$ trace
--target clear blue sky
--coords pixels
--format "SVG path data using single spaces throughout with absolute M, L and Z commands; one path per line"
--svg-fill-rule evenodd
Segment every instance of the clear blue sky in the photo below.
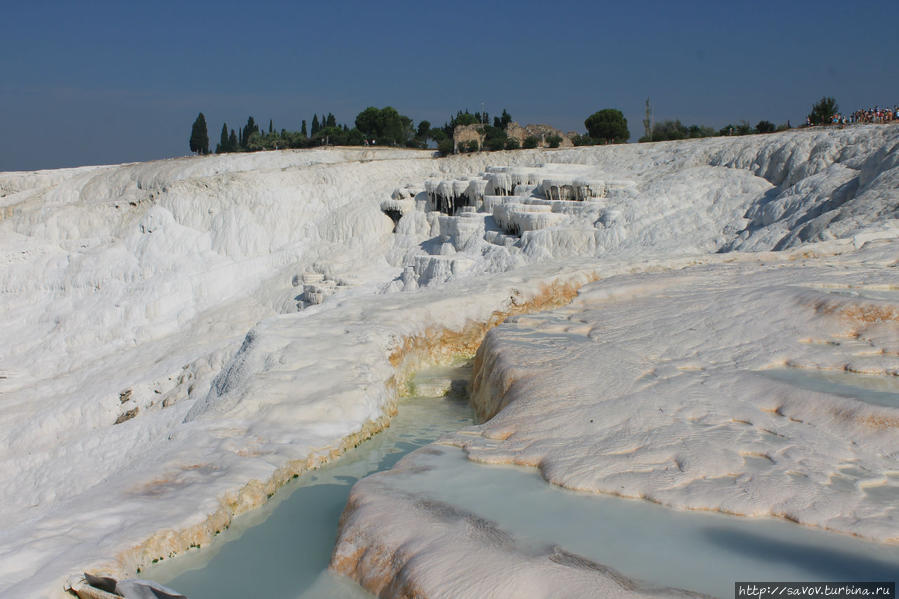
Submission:
M 213 147 L 224 121 L 236 130 L 251 113 L 265 127 L 271 118 L 276 128 L 295 129 L 314 113 L 331 112 L 348 125 L 364 107 L 391 105 L 414 120 L 441 124 L 459 108 L 486 109 L 493 116 L 505 108 L 521 123 L 547 123 L 565 130 L 584 131 L 583 118 L 605 106 L 623 110 L 634 140 L 642 134 L 642 102 L 650 96 L 656 120 L 671 118 L 719 127 L 739 120 L 800 123 L 815 99 L 831 94 L 845 110 L 876 103 L 899 103 L 899 21 L 895 6 L 822 1 L 682 2 L 627 1 L 615 2 L 528 1 L 504 2 L 353 1 L 245 3 L 200 0 L 192 2 L 64 2 L 7 0 L 4 4 L 0 54 L 0 171 L 144 160 L 188 154 L 189 129 L 198 112 L 205 112 Z

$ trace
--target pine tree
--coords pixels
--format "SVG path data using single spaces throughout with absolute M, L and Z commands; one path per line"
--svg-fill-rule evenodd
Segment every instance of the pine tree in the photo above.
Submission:
M 190 150 L 199 154 L 209 154 L 209 143 L 208 132 L 205 117 L 201 111 L 193 124 L 189 144 Z
M 226 122 L 223 126 L 220 137 L 220 141 L 216 149 L 216 153 L 223 153 L 229 151 L 228 140 L 228 130 Z
M 823 124 L 827 124 L 831 122 L 833 116 L 839 112 L 838 104 L 834 98 L 826 96 L 813 105 L 811 113 L 808 115 L 808 119 L 812 125 Z
M 304 137 L 308 137 L 306 120 L 302 120 L 301 129 L 301 135 Z
M 588 117 L 585 121 L 585 126 L 590 137 L 605 143 L 623 143 L 627 141 L 630 135 L 627 125 L 627 121 L 620 110 L 614 109 L 603 109 Z
M 328 113 L 327 119 L 325 125 L 327 127 L 336 127 L 336 120 L 335 116 L 331 113 Z

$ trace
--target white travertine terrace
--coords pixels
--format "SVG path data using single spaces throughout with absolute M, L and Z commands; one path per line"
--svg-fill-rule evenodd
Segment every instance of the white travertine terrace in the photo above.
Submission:
M 690 263 L 659 263 L 584 286 L 573 303 L 550 312 L 516 317 L 489 332 L 476 357 L 472 402 L 484 424 L 460 430 L 428 449 L 413 453 L 393 469 L 357 483 L 345 511 L 332 566 L 378 595 L 439 597 L 491 595 L 524 597 L 671 596 L 678 592 L 648 589 L 588 559 L 559 553 L 565 546 L 534 549 L 480 514 L 476 505 L 461 506 L 441 500 L 438 488 L 413 483 L 433 468 L 420 459 L 448 444 L 462 448 L 469 461 L 534 467 L 547 482 L 576 491 L 645 500 L 674 508 L 780 519 L 885 543 L 899 544 L 899 444 L 899 240 L 866 242 L 859 251 L 849 244 L 824 243 L 812 254 L 802 248 L 781 253 L 718 255 Z M 829 373 L 859 373 L 821 379 L 821 386 L 806 383 Z M 469 573 L 459 587 L 457 571 Z M 516 510 L 514 494 L 507 509 Z
M 583 296 L 584 321 L 599 318 L 590 301 L 621 311 L 619 351 L 601 335 L 584 342 L 581 329 L 559 334 L 563 345 L 614 352 L 622 384 L 704 388 L 690 361 L 709 372 L 719 368 L 715 352 L 752 370 L 780 363 L 846 365 L 869 372 L 889 371 L 890 330 L 852 329 L 874 344 L 850 359 L 826 354 L 842 313 L 872 313 L 871 304 L 819 291 L 850 279 L 864 290 L 876 283 L 889 294 L 899 214 L 899 126 L 867 127 L 678 142 L 475 154 L 436 160 L 427 151 L 342 149 L 227 155 L 32 173 L 0 173 L 0 352 L 0 596 L 60 594 L 65 576 L 88 568 L 131 576 L 140 565 L 202 543 L 235 515 L 260 504 L 289 477 L 333 456 L 387 424 L 406 370 L 474 347 L 498 313 L 520 312 L 566 301 L 575 288 L 597 277 L 633 274 L 635 285 L 661 285 L 668 290 L 645 295 L 603 280 Z M 701 474 L 744 464 L 733 452 L 706 460 L 701 443 L 683 455 L 683 473 L 668 471 L 672 484 L 694 485 L 688 493 L 666 490 L 663 475 L 630 473 L 623 458 L 569 471 L 586 453 L 545 454 L 549 481 L 600 490 L 619 476 L 629 494 L 644 493 L 670 505 L 782 513 L 813 524 L 884 540 L 892 538 L 893 512 L 860 491 L 815 499 L 824 469 L 800 447 L 782 459 L 810 479 L 794 497 L 769 490 L 764 480 L 786 481 L 786 465 L 754 477 L 758 503 L 746 504 L 701 481 Z M 517 438 L 535 441 L 531 455 L 510 438 L 466 437 L 473 457 L 526 461 L 553 434 L 573 429 L 563 407 L 518 389 L 484 431 L 514 421 Z M 822 419 L 849 399 L 811 398 L 756 375 L 726 407 L 713 397 L 699 397 L 711 414 L 751 421 L 749 389 L 781 390 L 786 421 L 774 412 L 755 419 L 805 443 L 787 417 Z M 871 429 L 888 407 L 852 405 L 852 416 L 833 417 L 825 426 L 865 435 L 866 447 L 881 447 L 893 428 Z M 648 420 L 641 429 L 647 449 L 635 452 L 640 466 L 671 463 L 665 422 Z M 483 348 L 528 362 L 498 342 L 516 325 L 542 339 L 558 314 L 512 323 Z M 888 461 L 836 442 L 826 459 L 849 460 L 857 450 L 866 468 L 885 470 Z M 724 333 L 682 332 L 666 313 Z M 752 449 L 756 425 L 724 424 Z M 642 320 L 616 298 L 621 292 L 647 304 Z M 644 363 L 649 358 L 658 381 L 625 378 Z M 558 354 L 574 371 L 607 372 Z M 613 429 L 596 438 L 599 449 L 613 451 Z M 671 355 L 678 376 L 651 357 Z M 766 349 L 756 357 L 741 355 L 756 343 Z M 826 342 L 798 344 L 800 333 Z M 593 408 L 572 404 L 571 417 Z

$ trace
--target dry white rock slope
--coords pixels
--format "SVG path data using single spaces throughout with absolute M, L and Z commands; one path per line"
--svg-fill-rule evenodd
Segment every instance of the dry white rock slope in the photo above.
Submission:
M 382 425 L 395 400 L 393 355 L 406 346 L 410 365 L 441 352 L 403 343 L 445 329 L 457 331 L 544 295 L 547 283 L 581 285 L 591 278 L 710 261 L 709 251 L 784 249 L 834 238 L 832 254 L 881 238 L 877 248 L 836 263 L 858 281 L 889 287 L 896 236 L 899 126 L 612 147 L 506 152 L 436 160 L 423 151 L 343 149 L 232 155 L 30 173 L 0 173 L 0 556 L 0 596 L 47 595 L 60 592 L 64 576 L 88 567 L 130 574 L 140 565 L 205 541 L 234 514 L 258 504 L 286 477 Z M 539 438 L 591 436 L 602 452 L 626 443 L 610 419 L 602 431 L 581 430 L 581 411 L 593 409 L 590 401 L 563 414 L 553 427 L 536 416 L 557 409 L 529 391 L 513 398 L 494 382 L 515 379 L 500 368 L 483 369 L 482 409 L 493 414 L 504 400 L 510 406 L 486 427 L 513 427 L 507 444 L 466 437 L 472 455 L 484 460 L 543 461 L 546 478 L 563 485 L 609 491 L 612 485 L 674 505 L 790 515 L 825 526 L 851 531 L 850 519 L 871 505 L 857 492 L 821 504 L 812 479 L 794 498 L 776 494 L 765 483 L 790 475 L 788 464 L 752 478 L 760 500 L 746 503 L 698 480 L 740 466 L 741 452 L 765 454 L 758 421 L 736 413 L 752 409 L 751 389 L 769 388 L 749 371 L 792 358 L 826 360 L 796 338 L 804 325 L 824 339 L 842 332 L 835 316 L 796 317 L 818 292 L 785 284 L 829 285 L 827 260 L 809 258 L 810 267 L 772 272 L 742 255 L 735 265 L 686 270 L 634 282 L 599 283 L 573 309 L 596 315 L 592 302 L 611 301 L 623 318 L 614 332 L 636 357 L 619 372 L 620 398 L 653 387 L 659 393 L 702 383 L 702 374 L 674 376 L 684 364 L 707 370 L 720 354 L 754 383 L 729 404 L 711 394 L 703 399 L 720 418 L 748 419 L 742 446 L 711 461 L 702 457 L 703 444 L 677 456 L 664 435 L 697 432 L 681 404 L 668 407 L 682 419 L 646 422 L 647 448 L 636 450 L 633 463 L 660 465 L 649 474 L 632 474 L 627 461 L 593 462 L 586 442 L 566 456 L 539 450 Z M 428 211 L 428 181 L 469 181 L 469 213 L 450 217 Z M 670 298 L 721 334 L 717 339 L 700 330 L 658 341 Z M 304 273 L 335 282 L 336 295 L 301 311 Z M 412 189 L 403 215 L 396 226 L 379 208 L 396 188 Z M 602 193 L 578 203 L 549 199 L 569 185 L 596 186 L 608 182 Z M 789 410 L 827 412 L 794 397 L 764 413 L 766 430 Z M 586 323 L 571 336 L 570 347 L 610 348 Z M 876 538 L 893 537 L 893 513 L 886 509 L 876 524 L 857 532 Z M 891 334 L 854 328 L 886 350 L 876 368 L 890 369 Z M 647 303 L 644 319 L 613 298 L 622 293 Z M 554 328 L 558 314 L 511 325 Z M 739 348 L 773 341 L 772 350 L 745 357 Z M 878 444 L 894 429 L 858 429 Z M 884 409 L 856 408 L 858 418 L 879 418 Z M 499 332 L 488 345 L 502 357 L 505 338 Z M 834 418 L 833 427 L 866 426 L 850 418 Z M 531 454 L 515 444 L 516 436 L 533 439 Z M 702 286 L 702 298 L 690 303 L 692 281 Z M 679 340 L 696 354 L 673 351 Z M 679 460 L 683 471 L 660 473 Z M 796 454 L 797 468 L 814 468 Z M 785 320 L 794 328 L 777 335 Z M 651 352 L 666 359 L 644 361 Z

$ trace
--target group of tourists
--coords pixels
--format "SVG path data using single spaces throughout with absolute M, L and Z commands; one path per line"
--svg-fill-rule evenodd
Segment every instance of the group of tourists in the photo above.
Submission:
M 858 110 L 850 116 L 852 123 L 887 123 L 895 120 L 899 120 L 899 106 L 895 106 L 891 109 L 887 107 L 883 108 L 879 107 L 870 108 L 866 110 Z
M 863 124 L 876 123 L 876 124 L 889 123 L 896 121 L 899 122 L 899 105 L 892 108 L 875 106 L 871 108 L 858 110 L 853 113 L 846 115 L 839 113 L 834 114 L 829 124 L 836 125 Z M 811 125 L 810 119 L 806 124 Z

